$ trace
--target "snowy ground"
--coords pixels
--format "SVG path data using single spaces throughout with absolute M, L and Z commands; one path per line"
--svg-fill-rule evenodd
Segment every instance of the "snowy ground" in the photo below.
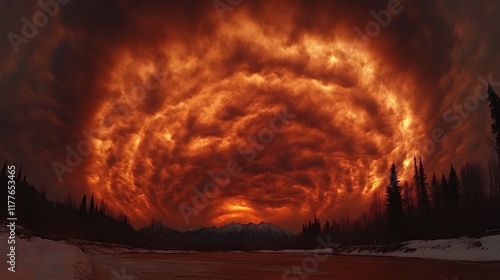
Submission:
M 77 240 L 71 239 L 70 243 L 75 245 L 82 249 L 86 254 L 91 255 L 113 254 L 134 253 L 146 253 L 169 254 L 194 253 L 197 251 L 178 250 L 174 249 L 167 250 L 155 249 L 148 249 L 118 244 L 109 244 L 97 242 L 93 242 L 82 240 Z
M 171 254 L 196 253 L 192 251 L 170 250 L 151 250 L 116 244 L 109 244 L 71 239 L 67 241 L 55 241 L 34 236 L 28 237 L 31 233 L 19 226 L 16 227 L 15 252 L 16 260 L 14 273 L 8 270 L 9 265 L 5 264 L 1 265 L 0 274 L 0 279 L 10 279 L 15 280 L 20 279 L 35 279 L 40 280 L 51 279 L 62 279 L 66 280 L 77 279 L 85 280 L 94 278 L 95 256 L 102 256 L 121 255 L 125 253 L 154 253 Z M 2 223 L 0 226 L 0 253 L 5 254 L 9 253 L 11 244 L 8 244 L 9 233 L 6 225 Z M 116 273 L 121 273 L 118 266 Z M 7 260 L 7 256 L 3 259 Z
M 90 279 L 94 273 L 89 257 L 79 248 L 64 241 L 55 241 L 44 239 L 37 237 L 27 237 L 22 235 L 16 237 L 15 250 L 16 261 L 15 272 L 9 271 L 6 262 L 2 261 L 0 273 L 0 279 L 38 279 L 42 280 L 49 279 Z M 5 254 L 9 253 L 10 246 L 7 242 L 9 233 L 5 231 L 5 225 L 1 224 L 2 230 L 0 233 L 0 251 L 3 256 L 2 260 L 6 260 Z
M 500 235 L 493 235 L 480 238 L 462 238 L 456 239 L 426 240 L 416 240 L 383 246 L 378 245 L 358 246 L 350 246 L 336 251 L 336 253 L 346 255 L 366 255 L 420 258 L 440 260 L 481 262 L 500 261 Z
M 299 249 L 279 250 L 278 251 L 272 250 L 259 250 L 253 252 L 262 253 L 267 253 L 286 254 L 330 254 L 334 253 L 334 249 L 332 248 L 323 248 L 319 249 L 307 250 Z
M 150 250 L 119 245 L 95 243 L 78 240 L 60 241 L 55 241 L 33 237 L 29 238 L 23 234 L 16 236 L 16 273 L 9 272 L 5 261 L 0 271 L 0 279 L 92 279 L 96 276 L 95 266 L 102 265 L 99 272 L 107 275 L 103 279 L 110 279 L 122 272 L 125 267 L 137 272 L 146 271 L 144 267 L 150 267 L 155 264 L 168 261 L 173 263 L 181 257 L 190 263 L 200 254 L 192 251 L 166 250 Z M 272 251 L 262 250 L 254 253 L 274 253 L 292 256 L 299 254 L 328 254 L 406 257 L 440 260 L 480 262 L 500 262 L 500 234 L 476 239 L 461 238 L 457 239 L 433 240 L 426 241 L 417 240 L 382 246 L 382 245 L 353 246 L 344 248 L 332 249 L 331 248 L 314 250 L 292 250 Z M 0 229 L 0 252 L 8 254 L 10 245 L 7 244 L 8 233 L 4 224 Z M 144 256 L 144 253 L 155 253 L 157 257 L 148 262 L 146 266 L 142 267 L 133 260 L 133 256 Z M 242 262 L 250 256 L 244 256 L 245 252 L 241 252 Z M 170 270 L 185 263 L 171 265 Z M 174 257 L 162 257 L 157 254 L 167 254 Z M 182 254 L 176 256 L 170 254 Z M 193 253 L 193 258 L 189 257 Z M 107 270 L 103 271 L 104 266 Z

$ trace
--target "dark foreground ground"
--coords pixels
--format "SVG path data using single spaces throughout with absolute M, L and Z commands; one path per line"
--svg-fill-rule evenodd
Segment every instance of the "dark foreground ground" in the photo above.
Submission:
M 500 262 L 490 263 L 478 263 L 454 262 L 404 258 L 357 256 L 322 255 L 315 259 L 313 255 L 298 254 L 241 253 L 237 252 L 227 253 L 212 252 L 206 253 L 168 254 L 136 253 L 95 255 L 90 258 L 96 270 L 95 280 L 141 280 L 164 279 L 286 279 L 292 280 L 319 279 L 339 279 L 352 280 L 356 279 L 383 280 L 429 280 L 433 279 L 464 280 L 495 280 L 500 279 Z M 292 272 L 292 267 L 296 267 L 296 273 Z

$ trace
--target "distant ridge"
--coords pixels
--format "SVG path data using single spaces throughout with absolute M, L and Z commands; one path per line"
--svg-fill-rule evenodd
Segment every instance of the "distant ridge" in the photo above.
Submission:
M 294 234 L 288 231 L 270 223 L 260 222 L 258 225 L 251 222 L 246 224 L 236 223 L 232 223 L 219 227 L 213 226 L 190 230 L 185 230 L 170 228 L 160 223 L 155 223 L 138 230 L 138 231 L 145 243 L 167 245 L 173 247 L 185 247 L 190 249 L 207 250 L 242 250 L 265 249 L 282 248 L 296 238 Z

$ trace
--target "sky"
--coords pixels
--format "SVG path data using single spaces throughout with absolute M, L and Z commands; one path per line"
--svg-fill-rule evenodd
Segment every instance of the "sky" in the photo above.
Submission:
M 94 194 L 97 201 L 104 199 L 112 213 L 126 213 L 135 227 L 142 227 L 154 219 L 176 228 L 193 228 L 237 222 L 268 222 L 296 231 L 316 213 L 323 220 L 348 215 L 353 218 L 368 210 L 373 195 L 382 197 L 392 162 L 396 164 L 402 181 L 412 181 L 414 156 L 421 156 L 429 177 L 449 172 L 450 164 L 459 167 L 467 160 L 480 162 L 485 169 L 493 151 L 487 141 L 491 128 L 485 85 L 489 82 L 500 92 L 500 16 L 500 2 L 494 0 L 392 1 L 272 1 L 229 0 L 203 1 L 97 1 L 63 0 L 21 1 L 1 0 L 0 43 L 0 128 L 0 160 L 22 165 L 29 182 L 47 191 L 49 199 L 63 201 L 69 194 L 79 203 L 83 194 Z

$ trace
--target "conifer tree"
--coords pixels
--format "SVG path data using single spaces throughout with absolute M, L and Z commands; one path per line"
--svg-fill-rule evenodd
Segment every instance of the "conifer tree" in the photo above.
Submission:
M 449 201 L 453 207 L 458 207 L 459 205 L 459 200 L 460 194 L 459 196 L 460 183 L 456 172 L 453 166 L 454 165 L 451 165 L 450 170 L 450 174 L 448 180 L 448 191 Z
M 439 208 L 441 203 L 441 198 L 442 196 L 438 181 L 436 176 L 434 172 L 431 180 L 431 184 L 432 196 L 434 208 Z
M 84 193 L 82 200 L 79 210 L 81 211 L 79 212 L 86 213 L 87 211 L 86 196 Z
M 390 182 L 386 189 L 386 211 L 388 219 L 389 233 L 392 238 L 399 239 L 400 237 L 400 233 L 403 220 L 403 203 L 401 194 L 402 190 L 401 186 L 399 184 L 399 180 L 395 164 L 393 163 L 391 167 L 390 178 Z
M 419 192 L 418 190 L 419 198 L 418 196 L 419 204 L 419 208 L 423 211 L 428 211 L 429 205 L 429 200 L 427 190 L 427 185 L 425 171 L 423 165 L 422 160 L 419 156 L 419 160 L 418 181 L 418 186 Z
M 419 190 L 420 192 L 419 183 L 419 172 L 417 164 L 416 158 L 414 155 L 414 181 L 416 190 L 417 202 L 417 207 L 420 207 L 420 203 L 419 199 L 420 197 Z
M 416 176 L 415 174 L 416 182 L 417 195 L 418 211 L 418 232 L 427 238 L 429 237 L 429 232 L 430 206 L 427 188 L 426 176 L 421 157 L 419 157 L 419 166 L 415 168 Z M 414 158 L 415 167 L 416 165 L 416 158 Z
M 94 200 L 94 196 L 92 193 L 90 202 L 89 207 L 89 212 L 92 213 L 96 211 L 95 206 Z
M 442 196 L 445 202 L 448 203 L 449 203 L 449 195 L 448 186 L 448 182 L 444 174 L 443 173 L 441 180 L 441 188 Z
M 497 152 L 498 163 L 499 162 L 500 164 L 500 99 L 496 93 L 491 85 L 489 83 L 487 93 L 488 93 L 489 109 L 490 107 L 491 118 L 493 119 L 492 130 L 492 135 L 493 133 L 495 139 L 493 143 Z

